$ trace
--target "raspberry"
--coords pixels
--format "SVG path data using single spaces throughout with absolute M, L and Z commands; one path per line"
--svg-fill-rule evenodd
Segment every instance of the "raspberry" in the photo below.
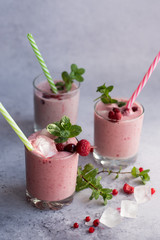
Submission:
M 128 194 L 132 194 L 134 191 L 134 187 L 131 186 L 126 183 L 125 183 L 123 187 L 123 191 Z
M 141 166 L 139 169 L 139 172 L 142 172 L 143 170 L 143 168 Z
M 64 151 L 71 152 L 69 153 L 74 153 L 76 149 L 76 146 L 73 144 L 69 144 L 64 147 Z
M 93 222 L 93 224 L 96 228 L 98 226 L 100 222 L 99 223 L 99 219 L 95 219 Z
M 119 113 L 121 111 L 117 108 L 113 108 L 113 110 L 115 113 Z
M 113 108 L 113 111 L 109 111 L 108 116 L 108 118 L 115 120 L 120 120 L 122 116 L 122 115 L 119 109 L 117 108 Z
M 82 156 L 87 156 L 90 152 L 91 146 L 89 142 L 87 140 L 83 139 L 81 140 L 77 143 L 76 149 L 77 153 L 78 153 Z
M 90 216 L 86 216 L 85 221 L 88 222 L 91 220 Z
M 77 223 L 74 223 L 73 227 L 76 228 L 80 227 L 78 226 L 80 225 L 76 222 Z
M 89 228 L 89 233 L 92 233 L 96 230 L 92 227 Z
M 117 189 L 113 189 L 112 191 L 112 195 L 117 195 L 118 194 L 118 190 Z
M 155 189 L 153 188 L 151 188 L 151 194 L 152 196 L 155 192 Z
M 58 151 L 63 151 L 64 149 L 64 145 L 62 143 L 58 143 L 57 142 L 56 147 Z

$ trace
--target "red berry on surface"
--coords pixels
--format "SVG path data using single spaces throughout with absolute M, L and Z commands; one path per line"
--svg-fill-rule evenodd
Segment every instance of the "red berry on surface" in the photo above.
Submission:
M 139 169 L 139 172 L 142 172 L 143 170 L 143 168 L 141 166 Z
M 155 189 L 153 188 L 151 188 L 151 194 L 152 196 L 155 192 Z
M 91 220 L 90 216 L 86 216 L 85 221 L 88 222 Z
M 64 149 L 64 145 L 62 143 L 58 143 L 57 142 L 56 147 L 58 151 L 63 151 Z
M 78 226 L 80 225 L 76 222 L 77 223 L 74 223 L 73 227 L 76 228 L 80 227 Z
M 123 187 L 123 191 L 128 194 L 130 194 L 134 193 L 134 187 L 130 186 L 129 184 L 125 183 Z
M 112 195 L 117 195 L 118 194 L 118 190 L 117 189 L 113 189 L 112 191 Z
M 92 233 L 96 230 L 92 227 L 89 228 L 89 233 Z
M 98 226 L 100 222 L 99 219 L 95 219 L 93 222 L 93 224 L 96 228 Z
M 76 150 L 76 146 L 75 145 L 71 143 L 72 144 L 69 144 L 64 147 L 64 151 L 71 152 L 69 153 L 74 153 Z
M 78 153 L 82 156 L 87 156 L 90 152 L 91 146 L 89 142 L 90 141 L 88 141 L 84 139 L 80 140 L 77 144 L 76 149 L 77 153 Z

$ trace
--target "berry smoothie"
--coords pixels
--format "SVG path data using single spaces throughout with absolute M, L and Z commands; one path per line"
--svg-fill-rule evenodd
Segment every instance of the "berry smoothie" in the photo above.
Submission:
M 60 209 L 63 205 L 68 204 L 72 201 L 75 190 L 77 173 L 77 170 L 79 154 L 75 152 L 73 153 L 65 151 L 58 151 L 56 145 L 54 141 L 54 136 L 46 132 L 46 130 L 42 130 L 33 134 L 28 138 L 34 148 L 32 152 L 25 149 L 26 163 L 26 193 L 27 199 L 31 202 L 37 207 L 43 209 L 47 208 L 54 209 Z M 77 142 L 76 138 L 71 138 L 66 142 L 62 144 L 67 145 L 70 143 L 76 144 Z
M 79 83 L 73 83 L 72 86 L 71 90 L 68 92 L 60 90 L 58 94 L 54 94 L 51 90 L 49 84 L 47 80 L 45 82 L 43 75 L 41 75 L 35 79 L 33 84 L 34 86 L 34 116 L 35 114 L 34 130 L 36 131 L 40 130 L 44 128 L 50 123 L 58 121 L 65 115 L 69 117 L 71 121 L 72 124 L 75 124 L 77 120 L 78 108 L 80 91 L 79 88 Z
M 141 131 L 142 126 L 143 122 L 144 110 L 142 106 L 138 103 L 134 103 L 130 110 L 126 110 L 125 107 L 118 107 L 117 104 L 105 104 L 99 100 L 95 105 L 94 122 L 94 143 L 95 147 L 94 152 L 94 157 L 97 162 L 99 162 L 105 166 L 111 165 L 118 165 L 123 166 L 127 165 L 136 159 L 137 154 L 138 150 Z M 124 99 L 116 99 L 120 102 L 128 102 Z

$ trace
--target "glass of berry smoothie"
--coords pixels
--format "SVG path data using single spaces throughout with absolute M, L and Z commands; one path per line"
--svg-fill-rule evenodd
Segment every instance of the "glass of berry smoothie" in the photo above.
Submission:
M 44 74 L 40 75 L 34 79 L 33 83 L 34 89 L 34 131 L 38 131 L 44 128 L 50 123 L 57 121 L 58 121 L 65 115 L 66 115 L 70 118 L 72 123 L 75 124 L 77 120 L 78 110 L 79 101 L 80 89 L 80 84 L 79 82 L 75 83 L 72 83 L 72 88 L 68 91 L 62 88 L 59 90 L 57 94 L 53 93 L 47 80 L 45 80 Z M 58 83 L 63 82 L 59 80 L 62 78 L 57 76 L 55 82 L 60 82 Z
M 26 173 L 26 196 L 28 201 L 38 208 L 43 209 L 51 209 L 56 210 L 72 202 L 75 190 L 77 173 L 78 161 L 79 155 L 75 149 L 75 147 L 77 144 L 77 139 L 74 137 L 69 138 L 69 134 L 67 138 L 54 136 L 54 132 L 60 136 L 63 131 L 64 134 L 64 131 L 70 132 L 70 136 L 78 135 L 81 131 L 80 127 L 74 124 L 74 130 L 76 127 L 76 134 L 71 131 L 71 130 L 67 130 L 67 125 L 69 129 L 73 128 L 70 122 L 67 117 L 63 117 L 61 121 L 55 123 L 59 125 L 59 131 L 54 129 L 58 126 L 53 123 L 49 125 L 49 131 L 44 129 L 32 134 L 28 139 L 34 148 L 31 152 L 25 147 Z
M 93 154 L 94 158 L 95 158 L 96 162 L 101 163 L 105 167 L 125 167 L 134 162 L 137 156 L 140 138 L 143 121 L 144 113 L 144 109 L 142 105 L 136 102 L 132 106 L 130 110 L 125 107 L 127 100 L 121 98 L 113 99 L 108 102 L 102 97 L 95 105 L 94 110 L 94 144 L 95 146 Z

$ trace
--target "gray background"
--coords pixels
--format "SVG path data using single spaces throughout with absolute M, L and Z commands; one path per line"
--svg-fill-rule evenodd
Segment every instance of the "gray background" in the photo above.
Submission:
M 81 94 L 78 123 L 82 126 L 83 132 L 80 137 L 89 139 L 93 144 L 93 99 L 97 98 L 96 87 L 106 82 L 107 85 L 114 84 L 113 96 L 122 96 L 129 98 L 141 80 L 160 49 L 160 33 L 159 29 L 160 21 L 160 0 L 154 0 L 75 0 L 33 0 L 15 0 L 0 0 L 0 100 L 10 113 L 27 136 L 33 132 L 33 112 L 32 79 L 42 71 L 28 42 L 27 33 L 32 33 L 46 62 L 48 68 L 58 72 L 69 69 L 71 63 L 75 63 L 79 66 L 86 68 L 85 81 L 81 86 Z M 160 116 L 159 105 L 160 75 L 160 66 L 159 64 L 137 100 L 145 106 L 145 117 L 136 167 L 150 168 L 151 181 L 149 184 L 156 189 L 156 193 L 150 202 L 140 206 L 137 219 L 125 219 L 120 225 L 113 229 L 105 228 L 99 228 L 91 236 L 87 232 L 87 228 L 82 221 L 88 214 L 94 218 L 105 210 L 101 201 L 88 201 L 90 190 L 85 191 L 76 195 L 71 205 L 57 212 L 42 212 L 35 209 L 26 203 L 24 194 L 25 188 L 25 176 L 24 153 L 23 145 L 0 114 L 0 239 L 25 239 L 122 239 L 126 238 L 133 239 L 160 239 L 160 208 L 160 193 L 159 188 L 160 176 L 159 172 L 160 166 L 159 158 L 160 154 L 159 146 L 160 138 L 159 122 Z M 128 177 L 120 177 L 117 181 L 113 181 L 113 176 L 106 176 L 102 175 L 103 186 L 120 189 L 126 181 L 133 185 L 139 184 Z M 118 207 L 122 199 L 127 197 L 120 191 L 119 195 L 107 204 L 112 207 Z M 93 161 L 92 156 L 80 159 L 80 165 Z M 77 231 L 71 227 L 75 221 L 80 222 L 80 227 Z

